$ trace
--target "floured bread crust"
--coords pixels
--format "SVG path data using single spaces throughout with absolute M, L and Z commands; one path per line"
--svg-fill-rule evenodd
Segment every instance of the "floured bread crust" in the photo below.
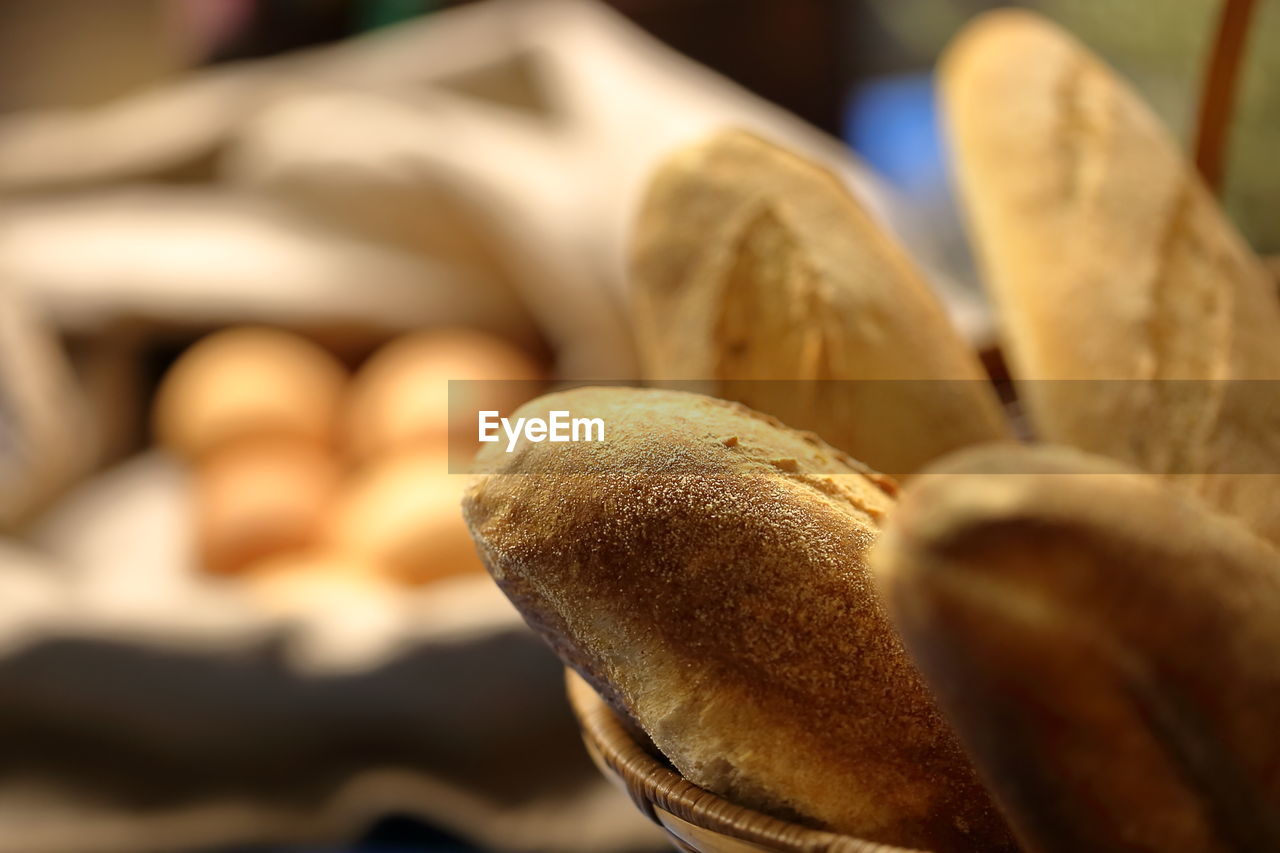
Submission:
M 533 626 L 612 703 L 635 719 L 686 778 L 742 804 L 882 842 L 941 851 L 1012 849 L 1007 832 L 902 650 L 872 587 L 864 562 L 881 519 L 893 504 L 894 484 L 817 439 L 731 402 L 676 392 L 591 388 L 540 397 L 516 416 L 543 416 L 554 409 L 605 420 L 604 443 L 522 444 L 510 455 L 494 444 L 481 451 L 478 475 L 464 500 L 464 511 L 489 571 Z

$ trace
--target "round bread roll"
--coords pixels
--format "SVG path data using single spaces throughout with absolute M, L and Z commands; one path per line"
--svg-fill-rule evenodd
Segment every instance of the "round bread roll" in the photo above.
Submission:
M 158 391 L 154 414 L 154 427 L 158 443 L 189 459 L 198 459 L 233 442 L 249 437 L 288 437 L 331 443 L 346 377 L 345 369 L 331 354 L 303 338 L 288 332 L 256 327 L 231 329 L 206 336 L 185 352 L 169 370 Z
M 328 541 L 336 548 L 383 567 L 399 580 L 411 584 L 423 584 L 440 578 L 483 570 L 458 507 L 467 478 L 460 474 L 450 474 L 446 455 L 424 452 L 380 460 L 361 472 L 340 501 Z
M 471 380 L 480 383 L 455 389 L 455 435 L 467 435 L 475 441 L 475 411 L 486 409 L 509 413 L 533 394 L 542 372 L 529 355 L 504 340 L 487 334 L 462 329 L 420 333 L 398 338 L 375 353 L 357 374 L 347 402 L 345 432 L 352 454 L 364 459 L 412 449 L 437 449 L 445 447 L 450 435 L 450 380 Z
M 744 805 L 876 841 L 938 851 L 1009 850 L 1014 844 L 948 726 L 940 716 L 889 623 L 865 563 L 881 519 L 893 506 L 894 484 L 816 438 L 737 404 L 691 394 L 616 388 L 586 388 L 542 397 L 519 409 L 517 417 L 545 417 L 555 409 L 604 420 L 604 442 L 522 442 L 509 454 L 502 443 L 485 445 L 463 509 L 487 568 L 532 626 L 618 709 L 629 715 L 689 780 Z
M 198 465 L 195 477 L 196 525 L 197 546 L 204 569 L 219 574 L 233 574 L 266 557 L 310 546 L 321 537 L 329 517 L 341 475 L 335 459 L 311 443 L 267 439 L 240 442 L 211 454 Z

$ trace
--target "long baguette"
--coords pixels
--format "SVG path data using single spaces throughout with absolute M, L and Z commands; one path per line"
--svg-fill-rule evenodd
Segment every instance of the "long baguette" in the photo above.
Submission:
M 1280 388 L 1280 301 L 1262 263 L 1230 224 L 1158 119 L 1126 84 L 1066 32 L 1028 11 L 999 11 L 982 16 L 959 37 L 941 62 L 941 81 L 961 188 L 1001 317 L 1013 374 L 1039 437 L 1129 462 L 1144 470 L 1173 477 L 1276 542 L 1280 537 Z

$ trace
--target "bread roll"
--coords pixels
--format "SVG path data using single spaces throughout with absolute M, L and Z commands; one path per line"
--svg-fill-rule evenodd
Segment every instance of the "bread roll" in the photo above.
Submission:
M 1011 368 L 1039 437 L 1130 462 L 1143 470 L 1173 476 L 1276 542 L 1280 535 L 1280 388 L 1280 300 L 1264 268 L 1223 214 L 1164 127 L 1131 89 L 1067 33 L 1029 12 L 1001 11 L 985 15 L 959 37 L 942 62 L 942 88 L 963 196 L 1000 312 Z
M 931 290 L 909 259 L 831 172 L 746 132 L 729 130 L 675 154 L 660 168 L 651 185 L 636 226 L 631 265 L 636 326 L 645 376 L 652 380 L 706 380 L 705 391 L 772 413 L 793 426 L 814 430 L 829 442 L 882 471 L 908 475 L 946 451 L 1007 435 L 995 394 L 974 352 L 956 333 Z
M 907 489 L 872 557 L 873 566 L 904 641 L 1029 851 L 1200 851 L 1280 849 L 1280 576 L 1280 553 L 1237 522 L 1153 477 L 1069 449 L 1004 447 L 967 450 L 916 479 Z
M 356 622 L 366 610 L 391 611 L 402 593 L 378 568 L 348 554 L 309 550 L 272 557 L 251 566 L 246 572 L 242 589 L 253 603 L 267 613 L 283 617 L 296 617 L 322 613 L 327 617 Z
M 319 540 L 328 522 L 341 474 L 334 457 L 312 444 L 286 440 L 241 441 L 207 456 L 198 465 L 194 476 L 197 545 L 204 569 L 217 574 L 234 574 L 264 558 L 309 547 Z
M 153 422 L 158 442 L 189 459 L 197 459 L 244 438 L 289 438 L 329 445 L 333 441 L 338 410 L 346 376 L 343 367 L 326 351 L 293 333 L 264 328 L 232 328 L 205 337 L 186 351 L 167 373 L 157 395 Z
M 462 474 L 450 474 L 448 458 L 441 452 L 395 456 L 365 467 L 341 497 L 327 541 L 337 550 L 378 566 L 401 582 L 421 585 L 436 579 L 483 570 L 458 508 L 467 478 Z
M 522 443 L 509 455 L 502 445 L 487 445 L 477 458 L 478 475 L 464 499 L 464 511 L 483 560 L 506 594 L 563 659 L 641 727 L 687 779 L 744 805 L 878 841 L 943 851 L 1011 849 L 1005 829 L 903 652 L 871 585 L 864 562 L 881 518 L 893 507 L 893 484 L 821 441 L 737 404 L 685 393 L 591 387 L 542 397 L 519 409 L 517 417 L 544 417 L 554 409 L 605 421 L 604 442 Z
M 428 451 L 445 449 L 450 439 L 450 380 L 466 381 L 454 386 L 453 438 L 470 446 L 475 440 L 475 413 L 480 410 L 497 410 L 507 415 L 537 392 L 542 372 L 531 356 L 501 338 L 467 329 L 417 333 L 396 339 L 375 353 L 361 369 L 352 384 L 345 412 L 347 444 L 357 458 L 366 459 L 408 451 Z

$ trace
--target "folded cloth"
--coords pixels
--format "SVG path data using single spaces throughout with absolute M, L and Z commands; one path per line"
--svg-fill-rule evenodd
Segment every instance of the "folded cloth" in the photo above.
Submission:
M 286 197 L 370 237 L 466 263 L 503 278 L 520 294 L 558 356 L 560 373 L 568 379 L 628 379 L 637 375 L 627 316 L 625 269 L 632 220 L 652 168 L 671 150 L 728 125 L 747 128 L 831 166 L 875 213 L 890 224 L 925 268 L 941 256 L 939 247 L 909 205 L 863 168 L 843 145 L 788 113 L 670 50 L 606 7 L 587 0 L 497 0 L 455 9 L 327 47 L 209 70 L 89 111 L 17 115 L 0 121 L 0 190 L 30 191 L 194 173 Z

